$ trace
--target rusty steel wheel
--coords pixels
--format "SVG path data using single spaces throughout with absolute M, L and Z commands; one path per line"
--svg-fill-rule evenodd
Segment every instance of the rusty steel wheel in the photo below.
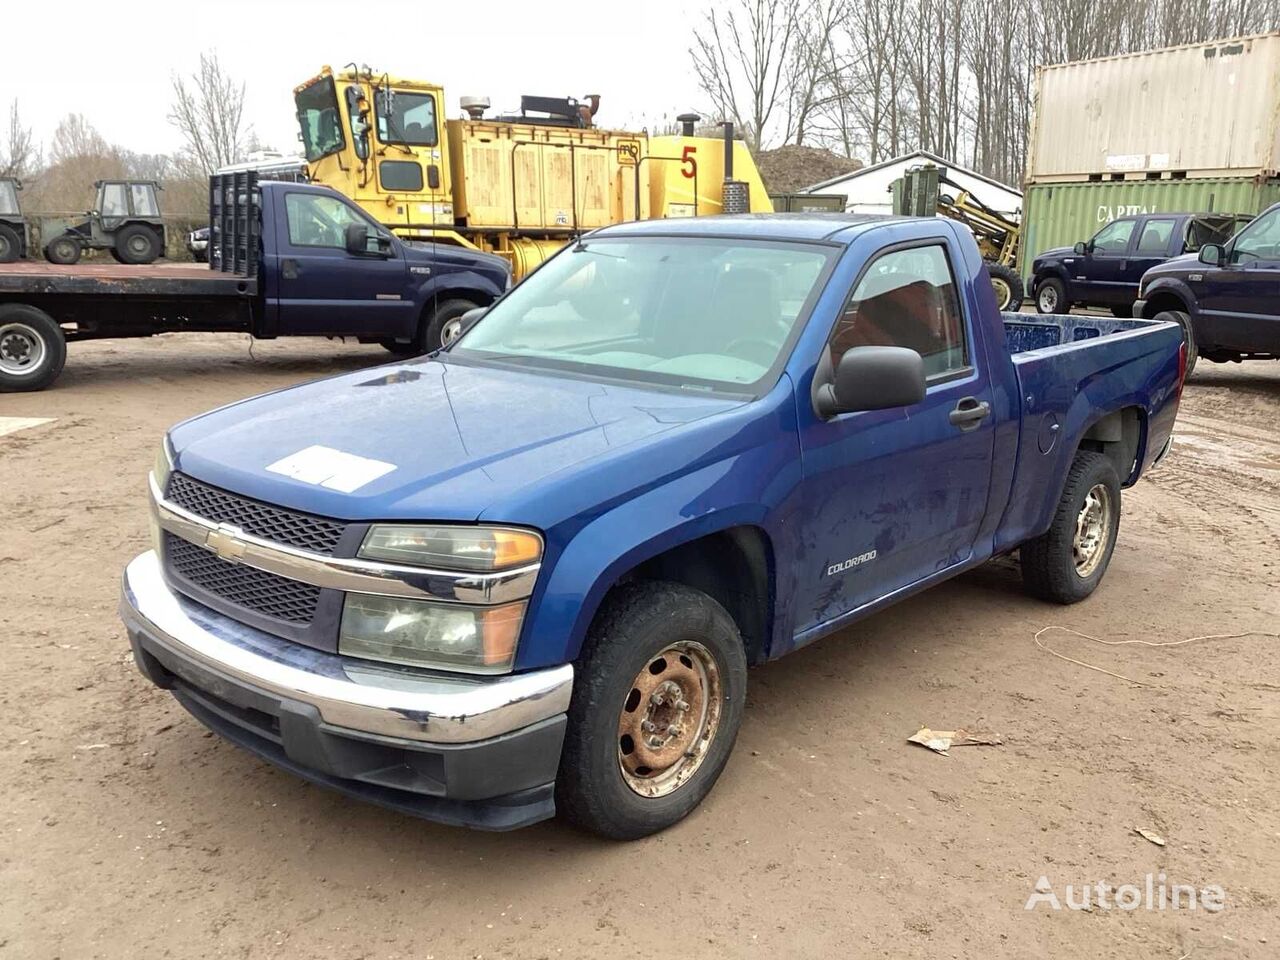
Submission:
M 636 677 L 622 707 L 618 724 L 618 760 L 624 780 L 633 791 L 644 797 L 663 797 L 675 791 L 698 770 L 719 727 L 723 701 L 719 669 L 709 650 L 698 641 L 687 640 L 672 644 L 649 661 Z
M 636 581 L 615 587 L 600 608 L 575 666 L 574 684 L 555 789 L 556 812 L 581 827 L 613 839 L 634 839 L 665 829 L 690 813 L 710 791 L 728 761 L 741 722 L 746 690 L 746 649 L 735 621 L 717 600 L 687 585 L 660 581 Z

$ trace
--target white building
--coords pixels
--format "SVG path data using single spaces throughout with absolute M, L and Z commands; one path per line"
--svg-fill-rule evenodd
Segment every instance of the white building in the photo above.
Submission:
M 947 171 L 947 176 L 987 206 L 1006 214 L 1019 214 L 1022 207 L 1022 192 L 925 151 L 916 152 L 883 162 L 804 188 L 800 193 L 845 194 L 848 199 L 847 208 L 849 212 L 876 214 L 892 214 L 891 184 L 911 168 L 927 164 L 932 164 Z M 955 192 L 944 185 L 943 192 Z

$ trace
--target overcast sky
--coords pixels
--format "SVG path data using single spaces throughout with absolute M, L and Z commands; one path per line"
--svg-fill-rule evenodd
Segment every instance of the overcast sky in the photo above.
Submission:
M 181 143 L 166 118 L 172 98 L 171 74 L 189 73 L 201 50 L 215 49 L 228 72 L 246 83 L 246 115 L 262 142 L 291 154 L 299 149 L 291 91 L 327 63 L 337 68 L 354 61 L 388 73 L 444 85 L 449 117 L 459 116 L 458 100 L 463 94 L 488 95 L 495 109 L 517 108 L 521 93 L 561 96 L 603 95 L 599 124 L 623 128 L 661 121 L 700 104 L 687 53 L 693 27 L 707 1 L 682 3 L 677 0 L 482 0 L 478 2 L 331 0 L 208 0 L 192 3 L 134 0 L 116 5 L 75 1 L 60 3 L 5 3 L 6 62 L 0 78 L 0 109 L 17 96 L 24 120 L 46 146 L 61 116 L 81 111 L 109 141 L 139 152 L 173 152 Z

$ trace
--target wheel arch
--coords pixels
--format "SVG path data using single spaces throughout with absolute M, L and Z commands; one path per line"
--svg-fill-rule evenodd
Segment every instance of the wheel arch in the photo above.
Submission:
M 1083 433 L 1072 458 L 1082 450 L 1095 451 L 1107 457 L 1115 467 L 1123 488 L 1136 482 L 1145 451 L 1147 432 L 1147 412 L 1139 405 L 1128 405 L 1099 416 L 1090 423 Z
M 612 592 L 625 584 L 643 580 L 660 580 L 684 584 L 708 594 L 725 608 L 741 632 L 749 664 L 767 659 L 772 638 L 776 606 L 774 546 L 768 533 L 755 517 L 721 518 L 712 526 L 706 518 L 696 519 L 654 535 L 628 549 L 616 550 L 612 561 L 579 592 L 572 626 L 563 640 L 563 653 L 552 657 L 560 662 L 578 660 L 590 628 Z M 567 561 L 563 554 L 555 564 L 558 569 Z M 599 547 L 599 536 L 589 538 Z M 630 525 L 629 517 L 617 526 Z M 577 567 L 572 557 L 567 562 Z
M 1143 319 L 1153 319 L 1159 312 L 1170 311 L 1182 311 L 1194 316 L 1195 301 L 1190 292 L 1181 286 L 1168 282 L 1161 286 L 1159 282 L 1148 289 L 1142 312 Z

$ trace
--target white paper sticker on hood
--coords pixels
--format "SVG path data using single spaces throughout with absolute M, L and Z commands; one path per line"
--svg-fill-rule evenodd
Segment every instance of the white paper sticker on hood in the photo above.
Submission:
M 396 469 L 396 465 L 360 456 L 319 445 L 313 445 L 268 465 L 266 469 L 302 482 L 345 492 L 352 492 Z

